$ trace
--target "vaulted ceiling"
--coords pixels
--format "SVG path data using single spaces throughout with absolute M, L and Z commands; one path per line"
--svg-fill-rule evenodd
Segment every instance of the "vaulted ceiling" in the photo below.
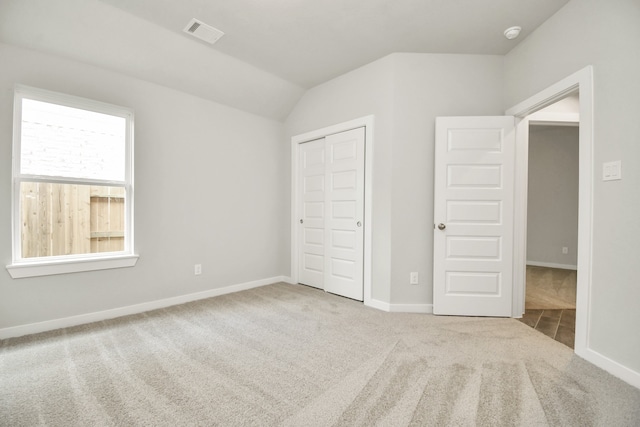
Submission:
M 0 5 L 0 41 L 79 60 L 178 89 L 281 121 L 306 89 L 394 52 L 490 54 L 505 54 L 565 4 L 567 0 L 173 0 L 1 0 Z M 225 36 L 212 46 L 191 37 L 182 31 L 191 18 L 196 18 L 225 32 Z M 506 40 L 502 33 L 506 28 L 518 24 L 523 30 L 519 39 Z

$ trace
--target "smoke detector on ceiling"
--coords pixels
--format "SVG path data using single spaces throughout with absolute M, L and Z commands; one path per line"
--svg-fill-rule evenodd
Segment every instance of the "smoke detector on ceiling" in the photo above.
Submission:
M 188 24 L 183 30 L 184 32 L 209 43 L 213 44 L 219 40 L 225 33 L 194 18 Z
M 511 40 L 517 38 L 519 35 L 521 31 L 521 27 L 517 26 L 514 26 L 509 28 L 504 31 L 504 35 L 507 39 Z

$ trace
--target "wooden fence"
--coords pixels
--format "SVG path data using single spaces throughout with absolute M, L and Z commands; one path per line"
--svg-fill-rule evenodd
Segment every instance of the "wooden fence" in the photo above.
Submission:
M 97 186 L 42 183 L 21 183 L 22 258 L 118 251 L 124 250 L 124 227 L 125 223 L 124 204 L 125 188 Z

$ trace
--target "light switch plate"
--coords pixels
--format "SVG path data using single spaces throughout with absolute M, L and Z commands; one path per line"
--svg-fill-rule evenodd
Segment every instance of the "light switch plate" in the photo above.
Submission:
M 622 179 L 621 166 L 621 161 L 620 160 L 616 161 L 608 162 L 603 163 L 603 178 L 602 176 L 603 181 L 620 180 Z
M 417 285 L 419 282 L 418 276 L 418 272 L 411 272 L 410 275 L 410 284 L 413 285 Z

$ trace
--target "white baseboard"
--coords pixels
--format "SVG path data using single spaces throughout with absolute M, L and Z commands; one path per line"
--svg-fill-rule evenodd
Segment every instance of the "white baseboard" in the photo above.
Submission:
M 390 304 L 390 312 L 414 313 L 433 314 L 433 304 Z
M 433 304 L 394 304 L 372 299 L 373 300 L 365 301 L 365 305 L 374 308 L 384 311 L 388 312 L 405 313 L 416 313 L 433 314 Z
M 0 329 L 0 339 L 16 337 L 95 322 L 149 311 L 181 304 L 189 302 L 241 291 L 280 282 L 285 282 L 290 283 L 291 278 L 283 275 L 274 277 L 217 288 L 205 291 L 158 300 L 122 307 L 52 320 Z
M 564 269 L 573 270 L 577 270 L 577 265 L 562 264 L 556 263 L 549 263 L 545 262 L 531 261 L 527 260 L 525 265 L 532 266 L 542 267 L 553 268 Z
M 369 299 L 371 300 L 365 300 L 364 303 L 367 306 L 383 311 L 389 312 L 390 310 L 390 305 L 389 303 L 373 299 Z
M 586 349 L 576 354 L 598 367 L 608 372 L 618 378 L 639 389 L 640 389 L 640 373 L 633 370 L 591 349 Z

